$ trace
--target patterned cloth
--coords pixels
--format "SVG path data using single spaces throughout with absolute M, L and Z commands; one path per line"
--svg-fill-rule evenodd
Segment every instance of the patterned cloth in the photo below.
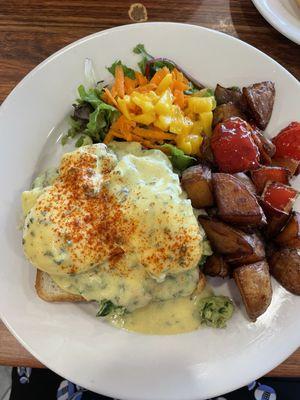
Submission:
M 119 400 L 109 398 L 89 391 L 67 380 L 62 378 L 50 370 L 44 369 L 35 369 L 21 367 L 12 369 L 12 387 L 10 400 L 24 400 L 26 399 L 35 400 Z M 247 386 L 235 391 L 210 400 L 300 400 L 300 378 L 262 378 L 257 381 L 252 382 Z

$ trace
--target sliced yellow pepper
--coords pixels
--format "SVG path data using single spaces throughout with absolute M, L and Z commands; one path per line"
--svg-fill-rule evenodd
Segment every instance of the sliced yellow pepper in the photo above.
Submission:
M 203 126 L 201 121 L 198 120 L 194 122 L 193 125 L 191 132 L 191 134 L 200 135 L 203 130 Z
M 212 97 L 189 97 L 188 100 L 188 108 L 190 112 L 193 112 L 199 114 L 206 112 L 212 111 L 214 106 L 214 98 Z
M 171 123 L 172 121 L 172 117 L 169 115 L 160 115 L 153 124 L 160 129 L 164 131 L 168 131 Z
M 128 102 L 125 98 L 126 96 L 122 99 L 118 97 L 117 100 L 118 105 L 120 110 L 125 117 L 129 120 L 131 120 L 132 119 L 127 107 L 128 106 Z
M 212 127 L 213 115 L 212 111 L 208 112 L 202 113 L 200 115 L 200 120 L 202 124 L 203 128 L 203 131 L 206 135 L 211 136 L 212 132 Z
M 157 114 L 169 114 L 171 111 L 171 109 L 173 101 L 173 96 L 170 90 L 171 89 L 167 89 L 161 96 L 155 105 L 155 110 Z
M 140 123 L 144 125 L 149 125 L 155 121 L 156 119 L 155 113 L 154 112 L 152 113 L 148 113 L 137 115 L 132 114 L 131 117 L 132 120 L 136 122 Z
M 161 81 L 158 86 L 156 90 L 156 93 L 159 94 L 163 93 L 165 91 L 169 88 L 173 81 L 173 78 L 171 73 L 168 73 Z

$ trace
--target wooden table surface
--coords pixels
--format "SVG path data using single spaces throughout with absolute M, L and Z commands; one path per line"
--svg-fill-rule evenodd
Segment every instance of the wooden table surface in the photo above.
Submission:
M 135 1 L 117 0 L 112 1 L 66 0 L 0 0 L 0 101 L 1 103 L 18 82 L 34 67 L 55 51 L 76 40 L 91 33 L 119 25 L 132 23 L 128 15 L 129 6 Z M 158 1 L 142 1 L 148 12 L 148 21 L 167 21 L 191 23 L 215 29 L 239 38 L 256 47 L 272 57 L 292 73 L 296 78 L 300 80 L 300 47 L 284 37 L 270 26 L 260 15 L 250 0 L 188 0 L 184 1 L 166 0 Z M 24 349 L 0 322 L 0 365 L 17 365 L 41 367 L 40 363 Z M 300 349 L 287 360 L 268 375 L 274 376 L 300 376 Z

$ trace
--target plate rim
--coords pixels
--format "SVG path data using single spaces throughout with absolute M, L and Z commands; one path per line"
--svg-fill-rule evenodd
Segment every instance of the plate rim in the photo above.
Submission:
M 123 25 L 96 32 L 79 39 L 60 49 L 51 55 L 39 64 L 26 75 L 13 89 L 3 102 L 0 111 L 0 118 L 1 118 L 6 106 L 17 90 L 21 86 L 35 75 L 34 74 L 54 59 L 70 49 L 79 45 L 89 40 L 106 34 L 112 31 L 121 31 L 129 29 L 136 29 L 136 27 L 145 26 L 144 22 L 137 24 L 131 24 Z M 204 31 L 209 31 L 216 35 L 224 36 L 234 41 L 241 42 L 245 46 L 253 49 L 274 64 L 292 79 L 293 79 L 295 84 L 300 88 L 300 82 L 286 69 L 271 57 L 255 47 L 239 39 L 228 34 L 204 27 L 192 24 L 188 24 L 171 22 L 152 22 L 145 24 L 148 25 L 163 26 L 170 25 L 174 25 L 182 27 L 187 27 Z M 38 355 L 17 333 L 6 318 L 2 315 L 2 311 L 0 309 L 0 317 L 5 325 L 8 329 L 24 347 L 27 350 L 38 360 L 39 360 L 45 365 L 52 365 L 47 360 L 46 364 L 43 360 L 43 356 Z M 273 364 L 272 368 L 278 365 L 298 348 L 298 344 L 293 340 L 284 347 L 285 351 L 281 349 L 277 349 L 276 363 L 268 363 Z M 269 366 L 262 368 L 261 367 L 259 375 L 254 374 L 255 379 L 266 373 L 270 370 Z M 211 391 L 210 398 L 219 395 L 219 392 L 215 392 Z M 201 396 L 201 394 L 196 397 L 189 397 L 189 399 L 198 400 Z M 236 384 L 232 383 L 230 391 L 236 389 Z M 104 395 L 112 396 L 113 394 L 103 391 Z M 128 400 L 141 400 L 137 397 L 132 397 Z M 117 395 L 117 396 L 123 399 L 128 399 L 121 394 Z M 61 375 L 59 371 L 51 366 L 51 369 Z M 68 376 L 64 374 L 64 377 L 68 379 Z M 90 389 L 95 391 L 95 387 Z M 149 397 L 145 397 L 145 399 L 150 399 Z M 243 384 L 247 384 L 245 380 Z M 83 386 L 87 386 L 85 383 Z

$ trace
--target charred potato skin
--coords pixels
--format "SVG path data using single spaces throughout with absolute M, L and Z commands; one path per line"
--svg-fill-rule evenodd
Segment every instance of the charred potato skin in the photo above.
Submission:
M 233 254 L 238 254 L 249 255 L 253 253 L 252 241 L 250 235 L 248 235 L 244 232 L 238 229 L 232 227 L 228 225 L 214 217 L 202 216 L 202 215 L 198 217 L 198 220 L 201 225 L 206 233 L 207 236 L 213 249 L 220 254 L 224 255 Z
M 255 322 L 257 318 L 265 312 L 271 303 L 272 297 L 272 289 L 269 268 L 266 261 L 262 261 L 255 263 L 241 266 L 233 271 L 233 276 L 241 294 L 247 313 L 251 321 Z
M 187 169 L 183 172 L 181 180 L 181 184 L 183 188 L 186 192 L 194 208 L 200 208 L 209 207 L 213 206 L 214 202 L 214 198 L 213 194 L 211 178 L 211 170 L 207 165 L 200 165 L 193 166 Z
M 266 256 L 265 246 L 264 242 L 262 238 L 259 234 L 256 233 L 251 235 L 251 238 L 253 242 L 253 253 L 249 255 L 245 255 L 237 254 L 229 255 L 225 257 L 225 261 L 229 263 L 233 268 L 236 267 L 247 264 L 251 264 L 264 260 Z
M 252 194 L 256 196 L 257 194 L 256 189 L 252 181 L 245 173 L 241 172 L 233 174 L 234 177 L 243 183 Z
M 230 268 L 228 264 L 227 264 L 222 256 L 215 254 L 213 254 L 207 258 L 206 262 L 203 268 L 204 275 L 208 275 L 214 277 L 220 277 L 224 278 L 230 275 Z
M 225 173 L 214 173 L 212 179 L 215 197 L 219 212 L 218 215 L 224 221 L 238 226 L 257 227 L 264 225 L 266 220 L 264 213 L 257 200 L 255 195 L 251 192 L 246 184 L 233 175 Z
M 298 212 L 293 212 L 287 222 L 287 223 L 282 229 L 279 233 L 274 239 L 275 243 L 282 247 L 294 248 L 295 249 L 300 249 L 300 213 Z
M 300 259 L 299 250 L 286 248 L 284 248 L 272 252 L 268 259 L 272 276 L 287 290 L 293 294 L 300 296 Z

